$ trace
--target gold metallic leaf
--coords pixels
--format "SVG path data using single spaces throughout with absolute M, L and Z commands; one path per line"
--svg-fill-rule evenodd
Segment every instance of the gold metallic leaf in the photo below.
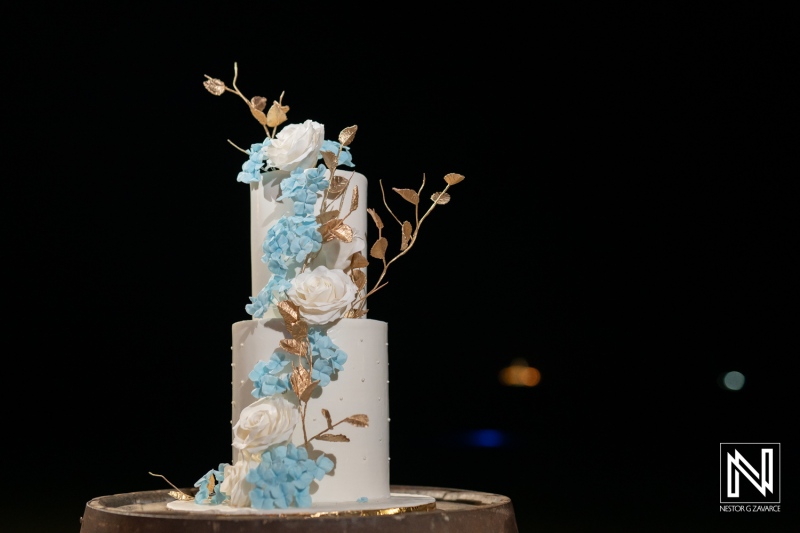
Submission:
M 367 284 L 366 275 L 363 271 L 359 270 L 354 270 L 351 274 L 351 279 L 357 287 L 359 291 L 360 290 Z
M 388 242 L 386 238 L 382 237 L 373 244 L 373 245 L 370 251 L 370 255 L 375 258 L 380 259 L 384 259 L 386 250 L 388 247 Z
M 267 100 L 266 98 L 259 96 L 254 96 L 251 100 L 251 105 L 256 109 L 262 111 L 266 108 Z
M 385 227 L 384 226 L 381 219 L 377 213 L 371 208 L 366 209 L 371 216 L 378 229 L 382 229 Z
M 348 146 L 353 140 L 355 136 L 357 130 L 357 126 L 353 125 L 342 130 L 339 135 L 338 139 L 342 146 Z
M 328 151 L 324 151 L 320 153 L 323 157 L 324 162 L 327 168 L 332 171 L 336 168 L 338 164 L 338 160 L 337 156 L 332 152 Z
M 331 233 L 338 239 L 344 242 L 348 243 L 352 242 L 354 234 L 353 230 L 349 225 L 342 223 L 331 229 Z
M 304 340 L 294 339 L 280 339 L 280 345 L 282 349 L 292 354 L 299 356 L 305 356 L 308 352 L 308 342 Z
M 318 229 L 318 231 L 322 237 L 323 243 L 329 242 L 337 238 L 336 234 L 334 232 L 335 229 L 342 224 L 342 220 L 337 218 L 328 221 L 320 226 Z
M 451 198 L 449 194 L 441 192 L 437 192 L 431 195 L 431 200 L 437 204 L 441 205 L 445 205 L 449 202 Z
M 218 96 L 222 95 L 226 89 L 225 83 L 221 80 L 214 78 L 210 78 L 203 82 L 204 87 L 212 94 Z
M 351 212 L 355 211 L 358 207 L 359 199 L 359 192 L 358 187 L 354 184 L 353 190 L 350 209 Z M 351 241 L 346 241 L 349 242 Z
M 328 410 L 323 408 L 322 413 L 325 418 L 327 422 L 328 429 L 333 429 L 332 419 Z
M 182 501 L 189 501 L 194 500 L 194 497 L 185 493 L 178 491 L 169 491 L 168 493 L 169 495 L 177 500 Z
M 408 244 L 411 238 L 412 230 L 412 226 L 409 221 L 405 221 L 402 226 L 402 233 L 401 250 L 405 250 L 408 246 Z
M 251 112 L 258 122 L 263 125 L 267 125 L 268 123 L 268 119 L 266 115 L 261 111 L 254 107 L 251 107 Z
M 369 262 L 359 251 L 351 255 L 351 261 L 350 265 L 351 269 L 361 268 L 369 266 Z
M 297 320 L 299 321 L 289 324 L 288 322 L 286 325 L 289 332 L 293 338 L 301 340 L 305 340 L 308 335 L 308 323 L 304 320 Z
M 339 210 L 330 210 L 319 214 L 316 218 L 316 222 L 321 225 L 323 225 L 339 216 Z
M 312 381 L 309 372 L 301 365 L 297 366 L 292 363 L 292 373 L 290 377 L 290 381 L 294 392 L 301 401 L 307 402 L 316 386 L 318 385 L 319 381 Z
M 323 434 L 317 436 L 316 439 L 324 441 L 333 442 L 350 442 L 349 438 L 342 434 Z
M 408 189 L 403 189 L 393 188 L 393 190 L 402 196 L 406 200 L 414 205 L 418 205 L 419 201 L 418 194 L 414 190 Z
M 280 313 L 284 320 L 287 324 L 291 324 L 297 322 L 300 318 L 299 309 L 297 305 L 288 300 L 285 300 L 278 303 L 277 306 Z
M 358 427 L 368 427 L 369 421 L 368 415 L 364 414 L 355 414 L 357 415 L 352 415 L 347 418 L 343 421 L 349 423 Z
M 367 314 L 368 310 L 364 309 L 365 310 L 361 310 L 351 309 L 346 313 L 344 317 L 347 318 L 359 318 Z
M 341 195 L 346 189 L 348 184 L 348 180 L 342 176 L 338 175 L 334 175 L 330 180 L 330 184 L 328 190 L 328 198 L 334 199 Z
M 273 128 L 281 124 L 287 120 L 287 116 L 286 113 L 290 110 L 289 106 L 283 106 L 278 101 L 274 101 L 268 112 L 266 118 L 266 125 L 271 128 Z M 282 101 L 283 94 L 282 93 L 281 99 Z
M 448 173 L 444 178 L 444 179 L 449 185 L 453 185 L 458 183 L 464 180 L 465 176 L 459 174 L 453 173 Z

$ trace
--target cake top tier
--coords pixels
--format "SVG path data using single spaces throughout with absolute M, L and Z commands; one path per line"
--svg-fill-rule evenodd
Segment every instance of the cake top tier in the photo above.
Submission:
M 428 208 L 421 206 L 421 193 L 425 183 L 425 175 L 418 190 L 393 188 L 413 215 L 410 219 L 401 218 L 400 210 L 390 209 L 381 183 L 384 206 L 398 226 L 395 244 L 391 247 L 387 229 L 379 214 L 366 206 L 366 176 L 355 172 L 351 148 L 358 129 L 356 125 L 342 128 L 335 140 L 325 140 L 325 126 L 310 119 L 300 123 L 288 123 L 289 106 L 284 104 L 284 93 L 267 108 L 268 100 L 260 96 L 248 98 L 237 88 L 238 67 L 234 63 L 234 78 L 230 88 L 221 80 L 206 75 L 205 88 L 217 97 L 229 92 L 243 99 L 254 119 L 263 127 L 264 137 L 246 149 L 235 147 L 247 156 L 236 181 L 248 184 L 251 192 L 251 225 L 253 294 L 244 309 L 254 318 L 282 316 L 288 323 L 329 324 L 341 318 L 365 318 L 367 297 L 384 287 L 388 268 L 412 249 L 418 237 L 420 225 L 437 206 L 446 205 L 450 200 L 449 188 L 465 179 L 463 175 L 451 173 L 444 176 L 445 188 L 431 194 Z M 368 257 L 380 262 L 381 272 L 370 289 L 365 271 L 370 263 Z M 370 245 L 367 241 L 367 213 L 373 222 L 378 235 Z

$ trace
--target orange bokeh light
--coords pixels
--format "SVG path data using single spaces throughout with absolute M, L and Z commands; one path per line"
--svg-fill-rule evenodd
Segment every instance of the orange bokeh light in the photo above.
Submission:
M 541 379 L 541 375 L 538 369 L 527 365 L 524 361 L 519 361 L 515 360 L 510 366 L 503 368 L 500 372 L 499 378 L 502 383 L 507 386 L 519 386 L 532 387 L 537 385 Z

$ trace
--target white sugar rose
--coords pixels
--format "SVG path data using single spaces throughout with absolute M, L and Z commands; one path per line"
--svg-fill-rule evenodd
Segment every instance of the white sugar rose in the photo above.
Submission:
M 221 492 L 230 498 L 230 505 L 234 507 L 249 507 L 251 502 L 249 495 L 250 491 L 254 489 L 255 485 L 246 480 L 246 476 L 249 470 L 257 467 L 259 463 L 257 461 L 241 459 L 233 465 L 226 465 L 224 471 L 224 478 L 220 486 Z
M 266 149 L 267 157 L 272 164 L 281 170 L 291 171 L 298 167 L 305 169 L 316 165 L 321 147 L 324 140 L 324 126 L 312 120 L 306 120 L 303 124 L 289 124 L 279 132 Z
M 234 438 L 232 444 L 235 448 L 245 451 L 250 454 L 257 454 L 262 452 L 271 445 L 286 441 L 290 438 L 299 419 L 298 411 L 296 407 L 284 398 L 279 396 L 273 396 L 260 399 L 241 410 L 239 421 L 233 426 Z
M 299 309 L 302 316 L 308 323 L 317 325 L 327 323 L 341 318 L 345 313 L 349 305 L 353 303 L 358 291 L 357 287 L 346 273 L 341 270 L 333 270 L 321 265 L 312 270 L 301 273 L 292 280 L 291 287 L 287 292 L 288 297 Z

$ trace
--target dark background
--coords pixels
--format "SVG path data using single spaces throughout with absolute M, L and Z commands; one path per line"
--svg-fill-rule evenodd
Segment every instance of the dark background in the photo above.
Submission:
M 96 496 L 168 488 L 152 471 L 185 488 L 229 457 L 231 324 L 244 318 L 250 289 L 247 192 L 235 178 L 244 159 L 225 139 L 244 147 L 263 138 L 262 130 L 232 93 L 215 98 L 203 88 L 204 74 L 232 82 L 234 61 L 239 65 L 238 87 L 247 95 L 277 99 L 284 90 L 291 123 L 310 118 L 324 124 L 329 139 L 346 126 L 359 126 L 352 150 L 356 169 L 370 178 L 369 205 L 381 209 L 378 179 L 387 187 L 437 189 L 446 172 L 467 176 L 425 224 L 416 248 L 389 272 L 389 285 L 369 300 L 370 317 L 390 323 L 392 484 L 459 488 L 507 495 L 514 504 L 520 531 L 788 531 L 799 524 L 797 408 L 797 219 L 798 77 L 796 15 L 759 6 L 713 8 L 577 6 L 507 10 L 494 6 L 461 7 L 445 14 L 396 6 L 352 12 L 334 4 L 318 8 L 265 5 L 197 7 L 171 12 L 139 6 L 86 3 L 42 10 L 5 8 L 4 76 L 6 236 L 6 355 L 4 531 L 78 531 L 85 503 Z M 719 513 L 719 445 L 723 442 L 781 442 L 782 506 L 778 515 Z M 542 372 L 535 388 L 503 388 L 497 373 L 519 356 Z M 507 439 L 497 448 L 473 447 L 464 435 L 479 429 L 501 430 Z M 717 379 L 731 369 L 746 375 L 739 392 L 723 390 Z

